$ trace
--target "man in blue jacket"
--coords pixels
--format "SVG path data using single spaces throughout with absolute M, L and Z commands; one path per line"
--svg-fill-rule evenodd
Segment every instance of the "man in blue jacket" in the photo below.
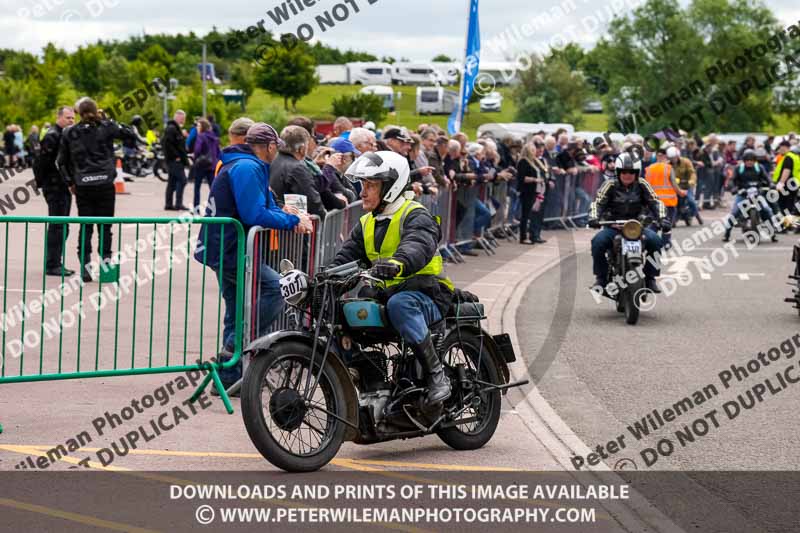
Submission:
M 275 202 L 269 189 L 269 164 L 278 153 L 280 138 L 272 126 L 262 123 L 255 123 L 248 129 L 245 139 L 246 144 L 233 145 L 224 149 L 221 155 L 222 166 L 213 182 L 206 212 L 207 217 L 229 217 L 241 221 L 245 236 L 251 227 L 258 226 L 280 230 L 293 230 L 299 233 L 310 233 L 312 229 L 311 221 L 306 214 L 288 212 L 280 209 Z M 194 258 L 214 270 L 217 275 L 225 305 L 222 359 L 231 355 L 234 349 L 237 284 L 237 233 L 232 225 L 202 224 Z M 284 306 L 279 284 L 279 275 L 266 264 L 258 266 L 259 278 L 259 335 L 263 334 L 274 320 L 279 316 Z M 227 389 L 241 377 L 241 366 L 220 374 Z M 220 258 L 220 246 L 222 238 L 222 254 Z

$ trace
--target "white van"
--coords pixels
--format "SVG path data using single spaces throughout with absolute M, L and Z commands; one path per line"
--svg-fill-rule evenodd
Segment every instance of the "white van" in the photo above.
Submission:
M 391 113 L 395 111 L 394 93 L 392 86 L 380 85 L 372 85 L 364 87 L 360 91 L 360 93 L 367 94 L 373 94 L 383 98 L 384 108 L 388 109 Z
M 418 115 L 429 114 L 451 114 L 457 105 L 459 95 L 457 91 L 448 90 L 441 87 L 418 87 L 416 97 L 416 112 Z
M 392 67 L 392 83 L 399 85 L 419 85 L 444 84 L 445 81 L 439 71 L 433 67 L 430 63 L 395 63 Z
M 357 85 L 390 85 L 392 82 L 392 67 L 387 63 L 369 62 L 355 62 L 353 63 L 347 63 L 349 83 Z

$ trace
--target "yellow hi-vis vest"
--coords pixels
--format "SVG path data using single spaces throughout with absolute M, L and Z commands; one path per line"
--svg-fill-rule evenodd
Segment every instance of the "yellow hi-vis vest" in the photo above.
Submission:
M 373 263 L 380 259 L 391 259 L 399 247 L 401 240 L 403 223 L 410 212 L 416 209 L 425 209 L 423 205 L 411 200 L 408 200 L 393 214 L 379 251 L 376 249 L 375 236 L 375 218 L 371 212 L 361 217 L 360 222 L 363 230 L 365 251 L 369 260 Z M 428 275 L 437 277 L 438 281 L 453 291 L 454 285 L 451 280 L 444 275 L 443 259 L 437 249 L 433 258 L 427 265 L 417 272 L 407 276 L 402 272 L 394 279 L 385 281 L 387 287 L 397 285 L 415 276 Z
M 785 154 L 784 158 L 788 157 L 792 159 L 793 163 L 793 169 L 791 177 L 795 178 L 800 183 L 800 156 L 790 151 Z M 774 183 L 778 182 L 782 173 L 783 167 L 783 159 L 776 165 L 774 170 L 772 178 Z

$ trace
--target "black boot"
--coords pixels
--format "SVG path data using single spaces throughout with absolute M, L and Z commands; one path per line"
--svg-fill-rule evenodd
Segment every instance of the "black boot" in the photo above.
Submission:
M 80 269 L 81 277 L 83 282 L 88 283 L 93 281 L 93 278 L 91 273 L 88 267 L 88 265 L 82 265 Z
M 704 225 L 704 222 L 699 213 L 699 211 L 695 216 L 695 217 L 700 225 Z
M 727 243 L 728 241 L 729 243 L 732 229 L 731 228 L 727 228 L 729 229 L 726 229 L 724 236 L 722 240 Z
M 450 382 L 444 372 L 442 364 L 436 351 L 429 332 L 423 341 L 418 345 L 410 345 L 411 350 L 422 366 L 427 375 L 428 391 L 426 401 L 428 405 L 440 403 L 449 398 L 451 393 Z

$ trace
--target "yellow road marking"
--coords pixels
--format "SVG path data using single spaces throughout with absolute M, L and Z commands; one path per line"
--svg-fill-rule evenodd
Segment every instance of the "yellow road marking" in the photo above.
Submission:
M 116 522 L 105 520 L 90 516 L 60 510 L 10 499 L 0 498 L 0 506 L 4 506 L 71 521 L 91 526 L 118 531 L 133 533 L 155 533 L 155 530 L 140 528 Z
M 459 471 L 485 471 L 508 472 L 522 472 L 521 470 L 507 467 L 479 466 L 450 465 L 448 464 L 434 464 L 394 461 L 362 459 L 350 459 L 351 462 L 355 462 L 359 464 L 366 464 L 379 466 L 416 468 L 436 470 Z
M 502 467 L 492 467 L 436 464 L 359 459 L 334 459 L 331 464 L 356 471 L 374 473 L 381 476 L 419 483 L 432 484 L 457 485 L 457 483 L 447 482 L 376 468 L 375 466 L 415 468 L 446 471 L 501 472 L 535 472 Z M 261 454 L 254 454 L 230 452 L 199 452 L 164 450 L 131 450 L 128 454 L 166 456 L 241 458 L 262 458 Z M 147 474 L 119 467 L 104 467 L 98 463 L 90 463 L 93 467 L 106 470 L 117 471 L 147 479 L 183 485 L 195 484 L 195 482 L 156 474 Z M 0 449 L 32 455 L 41 455 L 37 450 L 50 450 L 52 446 L 40 445 L 32 446 L 0 445 Z M 549 507 L 559 508 L 563 505 L 547 501 L 527 499 L 517 501 Z M 270 503 L 286 507 L 308 507 L 301 504 L 279 500 L 269 500 Z M 402 527 L 396 527 L 392 524 L 381 524 L 388 528 L 406 531 L 421 531 Z M 67 456 L 60 459 L 78 465 L 78 460 Z M 611 516 L 600 512 L 596 517 L 611 521 Z M 96 452 L 101 448 L 81 448 L 85 451 Z
M 198 484 L 198 482 L 174 477 L 136 471 L 119 467 L 103 467 L 100 463 L 88 463 L 101 470 L 113 471 L 145 479 L 186 486 Z M 231 453 L 223 452 L 187 452 L 164 450 L 132 450 L 128 453 L 138 453 L 144 455 L 186 456 L 218 456 L 222 454 L 227 457 L 263 458 L 260 454 Z M 54 447 L 46 445 L 0 445 L 0 450 L 4 449 L 8 451 L 30 455 L 44 455 L 41 451 L 47 451 Z M 313 507 L 298 502 L 274 499 L 270 500 L 255 498 L 250 498 L 254 501 L 291 508 L 308 508 Z M 374 524 L 390 529 L 412 533 L 427 533 L 428 530 L 398 524 L 378 522 Z M 357 469 L 356 465 L 349 466 L 350 460 L 342 459 L 331 462 L 347 468 Z M 72 463 L 79 464 L 78 460 L 71 457 L 65 456 L 60 459 Z M 360 468 L 364 471 L 380 472 L 380 470 L 364 466 Z M 80 448 L 84 451 L 95 452 L 101 448 Z M 125 529 L 124 531 L 149 531 L 143 530 Z

